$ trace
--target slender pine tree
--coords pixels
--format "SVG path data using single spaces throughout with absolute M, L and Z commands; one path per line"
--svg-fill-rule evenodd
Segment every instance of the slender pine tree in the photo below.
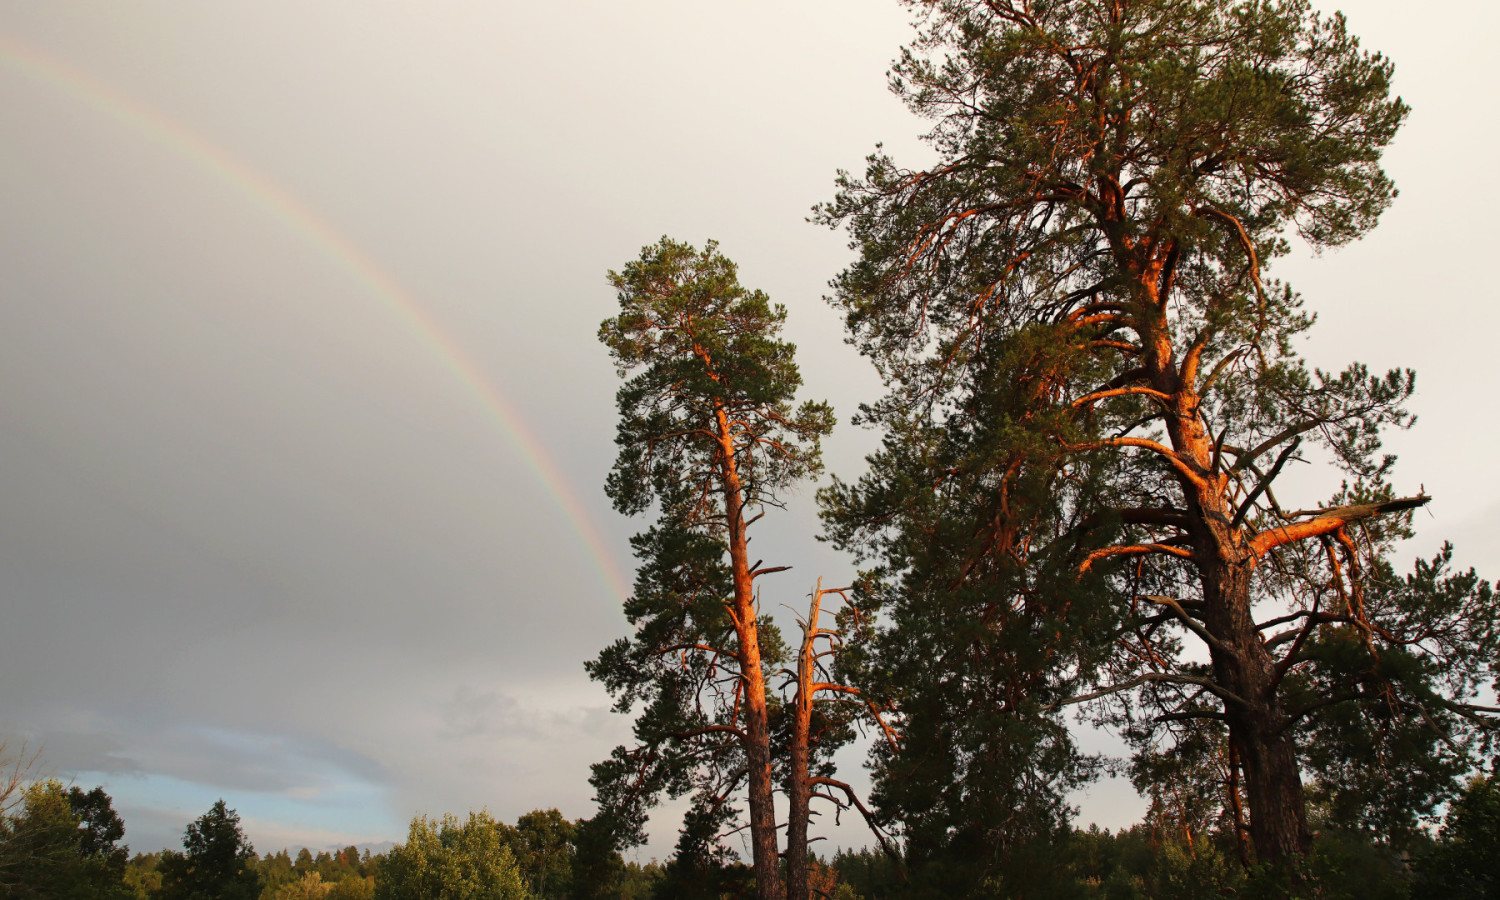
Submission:
M 833 413 L 825 403 L 792 404 L 801 381 L 791 344 L 779 338 L 786 309 L 739 285 L 735 267 L 711 242 L 702 250 L 664 238 L 609 278 L 619 295 L 620 313 L 602 324 L 600 334 L 625 382 L 619 392 L 618 458 L 605 486 L 617 509 L 632 516 L 655 510 L 655 524 L 632 540 L 640 564 L 634 592 L 625 609 L 635 633 L 605 649 L 587 670 L 610 690 L 621 713 L 638 707 L 634 747 L 620 747 L 593 771 L 599 801 L 626 841 L 639 840 L 646 811 L 662 793 L 694 796 L 693 823 L 724 822 L 742 787 L 748 788 L 748 820 L 758 894 L 764 900 L 780 898 L 771 737 L 772 693 L 767 691 L 767 672 L 786 655 L 777 631 L 759 615 L 755 580 L 780 569 L 752 560 L 748 547 L 751 526 L 797 482 L 820 471 L 820 440 L 832 429 Z

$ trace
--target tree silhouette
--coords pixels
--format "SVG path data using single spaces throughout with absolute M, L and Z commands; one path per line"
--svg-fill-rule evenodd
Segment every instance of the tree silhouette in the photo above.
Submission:
M 220 799 L 204 814 L 186 827 L 182 853 L 167 852 L 162 860 L 163 892 L 172 900 L 251 900 L 259 895 L 260 888 L 259 877 L 252 864 L 255 857 L 254 850 L 242 831 L 238 814 Z

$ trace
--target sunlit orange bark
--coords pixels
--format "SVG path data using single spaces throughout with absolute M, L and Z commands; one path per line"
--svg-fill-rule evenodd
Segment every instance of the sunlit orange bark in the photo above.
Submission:
M 846 701 L 862 703 L 887 740 L 894 744 L 895 732 L 886 722 L 880 710 L 855 687 L 818 680 L 822 669 L 817 659 L 835 653 L 837 644 L 827 642 L 832 632 L 819 628 L 823 596 L 833 593 L 846 600 L 849 588 L 823 589 L 821 577 L 813 589 L 807 617 L 803 622 L 803 637 L 797 657 L 796 690 L 792 704 L 788 767 L 787 870 L 787 900 L 810 900 L 814 884 L 807 856 L 812 799 L 816 796 L 843 809 L 854 806 L 865 819 L 884 852 L 891 857 L 905 878 L 900 859 L 871 812 L 857 797 L 851 786 L 835 779 L 811 776 L 810 763 L 815 738 L 812 732 L 813 712 L 820 693 L 842 694 Z M 819 787 L 840 792 L 842 797 L 814 790 Z M 824 649 L 819 650 L 819 637 L 824 639 Z
M 734 592 L 732 614 L 738 640 L 738 658 L 744 693 L 745 729 L 745 748 L 748 770 L 750 826 L 754 869 L 759 900 L 777 900 L 781 898 L 769 739 L 768 711 L 751 571 L 748 559 L 746 525 L 734 437 L 729 419 L 722 405 L 716 405 L 715 413 L 721 450 L 720 461 Z

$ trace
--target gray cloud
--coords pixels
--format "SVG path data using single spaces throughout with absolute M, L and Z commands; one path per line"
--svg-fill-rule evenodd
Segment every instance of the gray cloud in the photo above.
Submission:
M 602 276 L 660 235 L 720 240 L 746 281 L 788 304 L 809 390 L 847 416 L 879 386 L 819 297 L 848 256 L 843 237 L 803 224 L 808 209 L 880 139 L 902 160 L 921 161 L 918 124 L 884 93 L 881 76 L 907 31 L 900 5 L 850 0 L 744 6 L 668 0 L 627 4 L 205 4 L 174 0 L 146 8 L 84 2 L 0 7 L 0 33 L 58 64 L 1 52 L 0 279 L 0 731 L 44 747 L 53 770 L 103 779 L 120 798 L 136 849 L 176 844 L 187 821 L 227 793 L 265 846 L 398 839 L 410 815 L 484 807 L 509 818 L 538 805 L 589 812 L 588 766 L 629 734 L 580 665 L 625 629 L 618 598 L 513 429 L 519 428 L 573 490 L 617 567 L 628 572 L 630 523 L 612 513 L 598 486 L 612 457 L 614 376 L 593 334 L 614 303 Z M 1437 498 L 1422 541 L 1456 537 L 1462 558 L 1481 565 L 1497 557 L 1499 488 L 1472 478 L 1488 467 L 1496 430 L 1474 372 L 1488 360 L 1500 306 L 1487 300 L 1493 182 L 1452 192 L 1452 169 L 1491 152 L 1498 87 L 1483 68 L 1500 11 L 1471 0 L 1413 24 L 1407 3 L 1344 2 L 1354 31 L 1398 61 L 1398 87 L 1418 110 L 1389 158 L 1403 195 L 1370 239 L 1319 260 L 1290 259 L 1283 268 L 1323 317 L 1308 351 L 1327 367 L 1353 357 L 1422 371 L 1418 429 L 1395 439 L 1398 483 L 1424 483 Z M 852 563 L 811 540 L 819 529 L 808 490 L 757 541 L 758 552 L 796 567 L 766 584 L 768 610 L 797 604 L 814 577 L 847 578 Z M 354 246 L 411 295 L 448 343 L 434 342 L 343 246 Z M 852 476 L 873 436 L 845 426 L 829 446 L 830 469 Z M 509 420 L 477 400 L 452 347 L 507 399 Z M 284 197 L 315 211 L 337 236 L 288 209 Z M 1124 801 L 1103 789 L 1097 814 L 1105 822 Z M 671 847 L 670 815 L 663 813 L 654 853 Z
M 40 765 L 37 774 L 43 776 L 84 771 L 97 772 L 109 775 L 139 775 L 145 772 L 140 763 L 124 754 L 126 743 L 114 735 L 96 732 L 70 732 L 51 728 L 41 743 L 33 744 L 34 737 L 28 734 L 7 734 L 0 738 L 7 746 L 36 754 Z

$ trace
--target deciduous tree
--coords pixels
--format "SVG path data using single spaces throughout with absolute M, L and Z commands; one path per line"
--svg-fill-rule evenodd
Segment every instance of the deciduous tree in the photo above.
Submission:
M 527 884 L 530 895 L 537 900 L 564 900 L 569 894 L 572 879 L 574 844 L 578 826 L 565 818 L 557 809 L 534 810 L 519 817 L 516 824 L 512 846 L 519 867 Z
M 50 779 L 30 783 L 22 792 L 22 802 L 18 812 L 0 821 L 0 872 L 3 895 L 23 900 L 86 896 L 92 893 L 84 860 L 79 853 L 79 820 L 69 804 L 67 789 L 58 781 Z
M 483 812 L 471 812 L 463 822 L 449 813 L 438 820 L 419 815 L 411 822 L 407 842 L 389 850 L 378 868 L 374 895 L 377 900 L 525 900 L 527 893 L 518 867 L 507 844 L 505 826 Z
M 85 858 L 95 860 L 113 873 L 113 880 L 118 881 L 128 857 L 128 847 L 119 843 L 125 833 L 124 823 L 112 806 L 112 800 L 101 786 L 87 791 L 73 785 L 68 790 L 68 802 L 73 813 L 79 821 L 78 853 Z

